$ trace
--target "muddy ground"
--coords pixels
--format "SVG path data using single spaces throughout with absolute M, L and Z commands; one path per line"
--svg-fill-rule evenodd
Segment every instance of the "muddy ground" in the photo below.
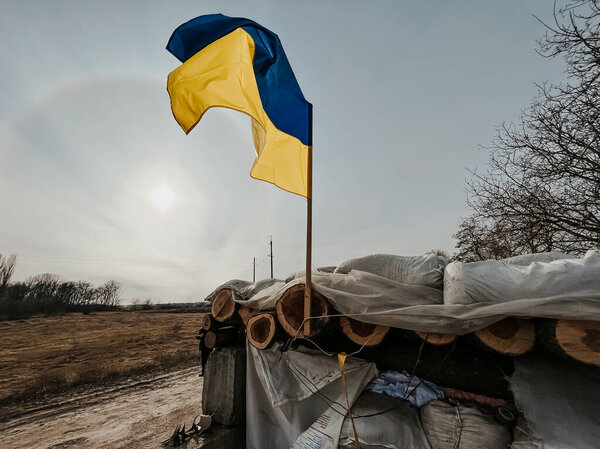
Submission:
M 169 437 L 176 425 L 186 422 L 189 427 L 194 417 L 201 412 L 202 378 L 198 377 L 199 367 L 195 366 L 175 371 L 139 377 L 134 380 L 126 380 L 107 386 L 98 386 L 54 396 L 44 403 L 31 403 L 23 407 L 3 408 L 0 424 L 0 448 L 92 448 L 96 449 L 123 448 L 161 448 L 161 442 Z M 200 447 L 203 438 L 188 441 L 184 448 L 193 449 Z

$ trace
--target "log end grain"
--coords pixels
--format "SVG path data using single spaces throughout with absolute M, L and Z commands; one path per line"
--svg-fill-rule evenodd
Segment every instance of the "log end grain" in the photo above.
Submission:
M 251 317 L 248 321 L 246 328 L 246 334 L 249 342 L 258 349 L 267 349 L 274 341 L 277 329 L 277 323 L 273 315 L 269 313 L 264 313 Z
M 566 354 L 574 359 L 584 363 L 600 367 L 600 322 L 595 321 L 575 320 L 558 320 L 556 324 L 555 335 L 557 343 Z
M 232 317 L 233 317 L 236 310 L 235 303 L 233 299 L 233 292 L 229 289 L 222 289 L 215 297 L 212 303 L 211 308 L 211 314 L 216 321 L 223 322 Z
M 283 329 L 287 334 L 293 337 L 303 337 L 304 307 L 304 284 L 297 284 L 285 291 L 278 301 L 276 306 L 277 318 Z M 311 316 L 320 318 L 311 319 L 311 329 L 309 337 L 313 337 L 319 334 L 329 321 L 329 304 L 325 297 L 313 289 L 311 300 Z
M 361 346 L 371 347 L 379 345 L 383 340 L 389 331 L 391 329 L 387 326 L 366 323 L 344 316 L 340 318 L 340 325 L 343 333 L 353 342 Z
M 202 329 L 205 331 L 207 331 L 211 329 L 212 325 L 212 319 L 210 314 L 205 314 L 202 319 Z
M 529 320 L 513 318 L 507 318 L 474 333 L 475 337 L 486 347 L 500 353 L 512 356 L 518 356 L 526 353 L 533 349 L 535 342 L 535 328 L 533 322 Z

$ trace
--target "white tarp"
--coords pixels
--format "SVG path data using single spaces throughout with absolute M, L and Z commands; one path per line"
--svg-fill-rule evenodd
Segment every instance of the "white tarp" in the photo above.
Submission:
M 541 441 L 540 447 L 547 449 L 595 449 L 600 447 L 600 373 L 598 369 L 567 361 L 529 356 L 515 359 L 515 373 L 508 379 L 518 408 L 524 415 L 535 440 Z
M 284 282 L 278 279 L 266 279 L 255 282 L 246 281 L 237 279 L 234 279 L 226 282 L 220 285 L 207 296 L 204 301 L 212 302 L 218 293 L 224 289 L 228 289 L 232 291 L 234 301 L 239 302 L 243 302 L 260 292 L 275 286 L 281 287 L 286 284 Z
M 465 334 L 487 326 L 508 316 L 600 320 L 600 251 L 590 251 L 583 259 L 565 259 L 560 255 L 540 255 L 546 262 L 532 261 L 539 255 L 523 256 L 512 261 L 485 261 L 507 269 L 504 273 L 511 273 L 498 282 L 494 270 L 488 270 L 477 278 L 474 270 L 469 278 L 471 283 L 484 290 L 493 288 L 494 297 L 499 297 L 502 291 L 513 292 L 511 301 L 473 302 L 465 304 L 450 304 L 440 290 L 428 286 L 405 284 L 367 272 L 353 270 L 346 274 L 313 272 L 312 278 L 314 289 L 329 299 L 335 309 L 339 312 L 365 322 L 428 332 Z M 305 282 L 303 277 L 286 284 L 277 283 L 259 292 L 245 302 L 246 306 L 264 310 L 272 310 L 285 290 L 296 284 Z M 462 264 L 464 272 L 471 273 L 470 264 Z M 446 278 L 446 282 L 457 284 L 457 279 Z M 519 295 L 520 290 L 528 293 Z
M 547 254 L 531 255 L 526 259 L 522 256 L 516 260 L 490 260 L 470 263 L 452 262 L 446 266 L 444 281 L 444 303 L 448 305 L 481 303 L 483 302 L 496 303 L 527 299 L 548 299 L 559 298 L 574 301 L 590 298 L 600 300 L 600 250 L 589 250 L 583 259 L 562 258 L 547 261 Z
M 246 444 L 248 449 L 336 449 L 343 421 L 346 414 L 346 401 L 337 358 L 327 356 L 319 352 L 305 349 L 280 351 L 280 346 L 276 344 L 270 349 L 261 351 L 247 344 L 246 429 Z M 377 369 L 373 363 L 353 358 L 347 358 L 345 369 L 349 401 L 353 403 L 371 379 L 377 375 Z
M 447 261 L 445 257 L 434 254 L 428 254 L 420 256 L 402 256 L 386 254 L 376 254 L 348 260 L 342 263 L 336 268 L 335 273 L 347 274 L 353 270 L 361 271 L 377 275 L 403 284 L 418 285 L 426 286 L 436 288 L 442 288 L 444 271 Z

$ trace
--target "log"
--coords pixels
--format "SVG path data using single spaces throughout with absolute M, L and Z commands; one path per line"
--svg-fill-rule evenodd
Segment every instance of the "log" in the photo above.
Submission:
M 511 399 L 512 395 L 506 378 L 514 372 L 514 362 L 512 357 L 488 351 L 479 351 L 470 346 L 459 339 L 451 345 L 445 346 L 424 345 L 415 339 L 407 338 L 406 334 L 397 329 L 391 329 L 385 340 L 375 348 L 365 348 L 356 356 L 375 362 L 380 371 L 391 370 L 413 372 L 416 364 L 415 374 L 421 378 L 435 383 L 441 387 L 449 387 L 497 398 Z
M 359 346 L 372 347 L 379 345 L 383 340 L 389 331 L 391 329 L 387 326 L 366 323 L 344 316 L 340 318 L 340 324 L 343 334 Z
M 414 334 L 421 340 L 423 340 L 430 344 L 438 346 L 442 346 L 447 345 L 452 343 L 456 340 L 457 336 L 454 334 L 436 333 L 430 332 L 414 331 Z
M 298 284 L 286 290 L 276 304 L 276 311 L 278 320 L 285 332 L 290 336 L 299 338 L 303 337 L 304 303 L 304 284 Z M 311 319 L 310 334 L 306 337 L 313 337 L 318 335 L 325 327 L 329 321 L 330 306 L 325 297 L 313 289 L 311 297 L 311 316 L 320 318 Z
M 202 328 L 205 332 L 208 331 L 212 326 L 213 317 L 209 314 L 205 314 L 202 319 Z
M 214 331 L 220 329 L 224 327 L 228 327 L 236 323 L 231 323 L 231 319 L 227 320 L 227 322 L 220 322 L 215 319 L 211 314 L 204 314 L 202 321 L 202 329 L 206 332 L 210 330 Z
M 514 356 L 522 355 L 533 349 L 535 342 L 535 326 L 531 320 L 521 319 L 511 317 L 500 321 L 473 333 L 472 336 L 478 346 L 489 349 L 499 353 Z
M 246 326 L 250 318 L 263 312 L 260 311 L 252 308 L 242 307 L 240 307 L 238 311 L 238 315 L 239 315 L 242 321 L 242 323 Z
M 211 349 L 217 347 L 229 346 L 234 344 L 239 343 L 240 337 L 239 328 L 234 326 L 230 326 L 228 327 L 224 327 L 213 331 L 211 330 L 207 331 L 204 337 L 203 341 L 206 348 Z
M 540 320 L 537 327 L 537 336 L 539 343 L 552 353 L 559 356 L 573 359 L 586 364 L 600 367 L 600 322 L 596 321 L 576 320 Z
M 214 319 L 219 322 L 223 322 L 236 321 L 239 317 L 236 312 L 239 308 L 238 304 L 234 302 L 232 289 L 222 289 L 215 297 L 211 306 L 211 314 Z
M 281 329 L 275 317 L 275 312 L 265 312 L 256 315 L 250 318 L 246 326 L 246 335 L 249 342 L 258 349 L 265 349 L 271 346 L 281 334 Z

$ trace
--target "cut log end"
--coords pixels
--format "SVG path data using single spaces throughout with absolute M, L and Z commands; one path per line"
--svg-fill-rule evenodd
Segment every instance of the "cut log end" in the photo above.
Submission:
M 209 331 L 205 334 L 204 339 L 204 345 L 209 349 L 213 349 L 216 345 L 216 336 L 215 332 L 211 331 Z
M 236 309 L 236 305 L 233 299 L 233 292 L 229 289 L 223 289 L 217 294 L 212 303 L 211 308 L 211 313 L 216 321 L 223 322 L 234 316 Z
M 353 342 L 361 346 L 371 347 L 379 345 L 390 330 L 389 326 L 378 325 L 366 323 L 344 316 L 340 318 L 340 325 L 343 333 Z
M 304 307 L 304 284 L 298 284 L 285 291 L 277 303 L 276 307 L 277 317 L 279 322 L 286 333 L 293 337 L 303 337 Z M 311 300 L 311 316 L 320 318 L 311 319 L 310 333 L 309 337 L 313 337 L 319 334 L 329 321 L 329 305 L 326 299 L 319 293 L 313 289 Z
M 212 322 L 211 315 L 209 314 L 205 314 L 202 319 L 202 328 L 205 332 L 206 331 L 210 330 L 212 326 Z
M 507 318 L 474 333 L 476 338 L 486 347 L 500 353 L 512 356 L 518 356 L 526 353 L 533 349 L 535 342 L 535 328 L 533 323 L 529 320 L 513 318 Z
M 277 323 L 272 313 L 263 313 L 254 316 L 249 319 L 246 328 L 246 333 L 248 341 L 255 347 L 262 350 L 267 348 L 274 342 L 277 331 Z
M 438 346 L 447 345 L 452 343 L 456 340 L 457 336 L 455 334 L 451 334 L 437 333 L 429 332 L 415 331 L 415 333 L 420 339 L 425 341 L 430 344 Z
M 216 347 L 229 346 L 238 343 L 242 340 L 240 332 L 240 328 L 235 326 L 226 326 L 218 329 L 212 330 L 207 331 L 203 340 L 205 348 L 212 349 Z
M 558 320 L 556 323 L 555 337 L 557 342 L 560 347 L 566 354 L 574 359 L 584 363 L 600 367 L 600 322 L 595 321 L 575 320 Z

